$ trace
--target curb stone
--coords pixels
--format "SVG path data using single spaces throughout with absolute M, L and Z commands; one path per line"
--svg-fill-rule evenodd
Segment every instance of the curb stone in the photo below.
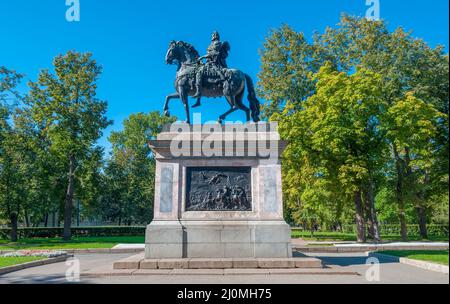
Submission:
M 449 266 L 444 265 L 435 263 L 417 260 L 407 258 L 399 257 L 383 254 L 371 252 L 367 252 L 367 256 L 371 257 L 380 258 L 390 259 L 391 260 L 399 263 L 416 267 L 431 271 L 440 272 L 440 273 L 449 274 Z
M 0 276 L 9 273 L 29 268 L 51 264 L 56 263 L 64 262 L 68 259 L 74 256 L 70 255 L 65 255 L 63 256 L 62 256 L 51 258 L 44 259 L 30 262 L 17 265 L 10 266 L 8 267 L 0 268 Z
M 135 253 L 139 253 L 144 251 L 144 249 L 115 249 L 103 248 L 100 248 L 96 249 L 73 249 L 63 250 L 71 254 L 118 254 Z
M 373 251 L 377 251 L 392 250 L 396 251 L 407 250 L 449 250 L 449 245 L 435 246 L 419 245 L 421 246 L 389 246 L 379 245 L 357 246 L 353 247 L 349 246 L 342 247 L 334 246 L 295 246 L 294 244 L 293 249 L 300 252 L 311 253 L 349 253 Z

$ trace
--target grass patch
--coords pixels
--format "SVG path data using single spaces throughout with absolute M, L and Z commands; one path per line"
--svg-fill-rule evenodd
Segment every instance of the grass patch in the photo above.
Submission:
M 399 257 L 405 257 L 405 258 L 436 263 L 445 265 L 449 266 L 449 251 L 410 251 L 407 250 L 403 251 L 382 251 L 378 253 Z
M 22 264 L 34 261 L 45 259 L 45 257 L 0 257 L 0 268 L 3 268 L 16 265 Z
M 356 235 L 351 233 L 331 232 L 316 232 L 312 235 L 310 231 L 304 231 L 292 230 L 292 238 L 301 238 L 307 241 L 340 241 L 344 242 L 349 241 L 356 241 Z M 410 236 L 407 241 L 448 241 L 448 237 L 430 237 L 426 240 L 424 240 L 417 236 Z M 382 240 L 390 242 L 401 242 L 401 235 L 382 235 Z
M 80 249 L 94 249 L 111 248 L 120 243 L 144 243 L 146 237 L 142 236 L 126 236 L 122 237 L 76 237 L 69 241 L 65 241 L 61 238 L 53 238 L 49 239 L 45 238 L 21 239 L 16 243 L 12 243 L 6 240 L 0 240 L 0 250 L 28 250 L 33 249 L 40 250 L 51 249 L 49 250 Z
M 93 249 L 109 249 L 120 243 L 125 244 L 143 244 L 145 241 L 145 236 L 127 236 L 105 237 L 75 237 L 70 241 L 65 241 L 61 238 L 40 238 L 22 239 L 16 243 L 12 243 L 7 240 L 0 240 L 0 250 L 26 250 L 30 249 L 45 250 Z M 356 236 L 350 233 L 330 232 L 317 232 L 312 235 L 307 231 L 292 230 L 292 238 L 301 238 L 307 241 L 321 241 L 326 242 L 341 241 L 345 242 L 352 241 L 356 241 Z M 393 242 L 402 240 L 399 235 L 383 235 L 382 237 L 383 241 Z M 435 237 L 425 241 L 448 241 L 448 238 L 444 237 Z M 421 239 L 419 238 L 410 237 L 409 241 L 421 241 Z M 316 244 L 315 246 L 320 246 L 320 244 Z

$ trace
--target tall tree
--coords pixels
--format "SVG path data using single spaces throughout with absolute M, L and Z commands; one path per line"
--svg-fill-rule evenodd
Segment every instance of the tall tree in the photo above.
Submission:
M 111 123 L 106 117 L 107 103 L 96 98 L 97 81 L 101 73 L 101 68 L 92 57 L 90 53 L 84 54 L 70 51 L 66 54 L 57 56 L 53 61 L 54 73 L 44 69 L 40 74 L 37 82 L 30 82 L 31 89 L 28 104 L 33 113 L 33 118 L 44 127 L 46 137 L 51 141 L 50 152 L 54 154 L 64 165 L 66 173 L 66 189 L 64 213 L 64 239 L 68 241 L 71 237 L 71 228 L 74 193 L 79 172 L 83 162 L 88 158 L 95 147 L 96 142 L 102 135 L 102 131 Z
M 357 229 L 357 241 L 366 242 L 365 212 L 363 195 L 367 186 L 371 184 L 372 170 L 383 157 L 385 148 L 379 129 L 379 119 L 382 113 L 383 103 L 381 99 L 381 77 L 364 69 L 359 70 L 352 76 L 335 71 L 331 64 L 326 64 L 313 79 L 317 81 L 316 88 L 316 93 L 303 102 L 303 111 L 297 111 L 291 115 L 285 115 L 291 107 L 289 103 L 279 118 L 281 135 L 288 140 L 294 140 L 301 139 L 299 143 L 288 148 L 285 158 L 296 158 L 300 157 L 306 160 L 312 170 L 309 174 L 315 177 L 311 186 L 306 185 L 307 188 L 315 188 L 318 182 L 329 191 L 340 191 L 346 199 L 354 202 L 355 218 Z M 378 231 L 376 217 L 372 217 L 372 226 Z M 309 199 L 303 194 L 304 200 Z
M 13 118 L 18 100 L 20 96 L 16 90 L 16 88 L 23 76 L 14 71 L 9 70 L 1 65 L 0 70 L 0 215 L 4 215 L 9 221 L 11 228 L 11 241 L 16 242 L 17 238 L 18 219 L 24 202 L 25 189 L 21 189 L 21 185 L 26 184 L 25 179 L 25 173 L 22 159 L 25 155 L 24 143 L 21 141 L 21 137 L 14 124 Z
M 372 185 L 365 188 L 364 197 L 368 219 L 373 208 L 368 206 L 373 205 L 378 192 L 382 189 L 381 185 L 394 185 L 402 237 L 407 240 L 407 217 L 406 212 L 412 205 L 416 206 L 418 220 L 421 224 L 421 235 L 426 236 L 426 215 L 432 213 L 433 204 L 428 203 L 438 190 L 441 197 L 446 191 L 441 190 L 448 186 L 448 73 L 448 55 L 444 54 L 443 47 L 431 48 L 424 42 L 399 28 L 393 32 L 388 31 L 385 22 L 376 22 L 360 18 L 343 15 L 339 24 L 335 27 L 326 29 L 324 33 L 316 34 L 311 42 L 306 41 L 303 35 L 286 26 L 272 32 L 266 40 L 261 54 L 262 66 L 259 85 L 261 95 L 270 101 L 265 105 L 266 116 L 276 119 L 273 114 L 283 111 L 284 115 L 292 115 L 298 111 L 303 111 L 303 106 L 308 97 L 315 94 L 317 88 L 313 76 L 324 62 L 330 62 L 333 68 L 351 75 L 362 68 L 382 76 L 382 100 L 387 108 L 396 107 L 397 102 L 406 100 L 411 93 L 415 98 L 433 106 L 441 115 L 427 118 L 434 119 L 436 130 L 428 140 L 427 148 L 433 153 L 432 169 L 425 170 L 413 165 L 415 156 L 411 154 L 412 148 L 405 146 L 399 147 L 395 138 L 385 136 L 384 140 L 390 145 L 391 153 L 384 163 L 372 168 Z M 299 169 L 287 162 L 283 165 L 285 174 Z M 337 200 L 339 196 L 337 192 L 334 196 Z M 410 189 L 414 189 L 414 194 L 410 193 Z M 385 183 L 386 177 L 391 180 Z
M 154 187 L 155 163 L 152 153 L 148 145 L 148 140 L 154 137 L 161 132 L 163 125 L 174 122 L 175 118 L 168 118 L 161 116 L 159 112 L 152 112 L 147 114 L 141 113 L 131 115 L 128 119 L 124 121 L 124 127 L 123 131 L 112 133 L 109 139 L 112 145 L 112 155 L 106 166 L 105 171 L 108 192 L 103 196 L 103 209 L 108 209 L 108 217 L 116 221 L 130 225 L 133 223 L 148 223 L 152 218 Z
M 369 21 L 364 18 L 353 17 L 344 15 L 336 28 L 328 28 L 324 34 L 319 37 L 317 43 L 335 60 L 335 64 L 343 70 L 350 72 L 359 66 L 369 69 L 383 76 L 383 98 L 389 107 L 396 107 L 396 103 L 404 100 L 411 94 L 434 107 L 444 115 L 448 116 L 449 87 L 448 76 L 448 55 L 444 54 L 442 45 L 433 49 L 420 39 L 417 39 L 400 27 L 391 33 L 387 28 L 385 23 Z M 415 167 L 411 167 L 411 148 L 407 146 L 398 146 L 396 139 L 389 137 L 394 162 L 395 180 L 395 190 L 401 226 L 402 239 L 407 240 L 406 211 L 408 204 L 416 205 L 422 236 L 426 237 L 426 221 L 424 209 L 426 202 L 426 188 L 430 181 L 430 174 L 423 170 L 417 171 Z M 437 127 L 439 131 L 431 141 L 436 142 L 434 147 L 426 146 L 437 155 L 448 155 L 448 134 L 448 118 L 439 118 Z M 436 160 L 443 164 L 448 163 L 448 158 L 442 157 Z M 415 189 L 415 193 L 411 194 L 409 189 Z M 441 174 L 448 175 L 448 169 Z

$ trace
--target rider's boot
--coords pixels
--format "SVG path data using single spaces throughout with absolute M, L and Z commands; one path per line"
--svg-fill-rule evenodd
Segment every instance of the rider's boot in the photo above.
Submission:
M 201 98 L 200 97 L 196 99 L 198 100 L 196 102 L 192 107 L 192 108 L 196 108 L 201 106 Z
M 196 76 L 196 83 L 195 81 L 196 93 L 192 97 L 197 99 L 201 98 L 201 94 L 202 80 L 202 73 L 200 72 L 198 72 Z

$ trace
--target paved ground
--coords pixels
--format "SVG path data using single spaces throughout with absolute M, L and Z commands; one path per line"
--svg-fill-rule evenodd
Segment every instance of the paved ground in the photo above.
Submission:
M 183 284 L 261 284 L 265 283 L 276 284 L 318 284 L 322 283 L 355 284 L 390 283 L 401 284 L 411 283 L 438 284 L 449 284 L 449 276 L 444 274 L 421 269 L 411 266 L 392 262 L 388 260 L 380 260 L 380 282 L 367 282 L 366 273 L 371 265 L 366 265 L 367 257 L 360 253 L 328 253 L 326 254 L 307 254 L 320 258 L 330 267 L 349 272 L 356 272 L 360 275 L 257 275 L 165 275 L 88 278 L 81 277 L 80 283 L 110 283 L 114 284 L 127 283 Z M 0 284 L 23 283 L 43 283 L 47 284 L 66 283 L 65 275 L 68 268 L 64 262 L 50 265 L 28 269 L 0 276 Z M 87 254 L 75 256 L 79 259 L 81 273 L 102 265 L 111 264 L 115 261 L 133 255 L 131 254 Z

